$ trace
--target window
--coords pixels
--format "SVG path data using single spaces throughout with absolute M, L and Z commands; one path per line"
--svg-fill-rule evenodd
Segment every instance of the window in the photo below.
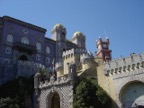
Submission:
M 46 63 L 50 63 L 50 58 L 48 57 L 46 57 Z
M 37 50 L 41 50 L 41 45 L 38 41 L 36 44 Z
M 50 54 L 50 47 L 47 46 L 46 49 L 46 53 L 49 54 Z
M 28 30 L 27 29 L 23 29 L 23 33 L 26 34 L 28 34 Z
M 5 53 L 10 54 L 11 54 L 11 48 L 10 47 L 6 47 Z
M 8 34 L 7 38 L 7 42 L 13 42 L 13 38 L 12 34 Z
M 25 44 L 29 44 L 29 41 L 27 37 L 22 37 L 21 42 Z
M 36 56 L 36 60 L 40 60 L 40 55 L 38 53 Z

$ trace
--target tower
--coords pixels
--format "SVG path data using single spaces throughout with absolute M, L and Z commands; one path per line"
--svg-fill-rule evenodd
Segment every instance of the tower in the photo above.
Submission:
M 81 32 L 77 31 L 79 32 L 75 32 L 72 38 L 72 42 L 76 44 L 76 46 L 77 44 L 79 48 L 84 49 L 85 49 L 85 35 Z
M 110 43 L 108 38 L 105 39 L 107 40 L 102 40 L 102 38 L 99 38 L 98 42 L 97 40 L 96 42 L 96 46 L 98 49 L 97 53 L 96 54 L 97 57 L 101 58 L 105 61 L 107 61 L 111 60 L 112 56 L 111 58 L 111 52 L 113 51 L 109 50 L 109 45 Z
M 56 62 L 60 62 L 62 58 L 62 53 L 63 51 L 66 47 L 66 42 L 65 44 L 66 36 L 66 29 L 63 25 L 59 24 L 57 24 L 53 27 L 52 32 L 52 37 L 51 38 L 56 41 L 56 52 L 55 50 L 56 57 Z

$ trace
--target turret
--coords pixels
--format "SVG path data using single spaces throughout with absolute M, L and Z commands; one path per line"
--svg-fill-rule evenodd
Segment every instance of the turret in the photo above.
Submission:
M 107 40 L 102 40 L 102 39 L 100 36 L 98 41 L 96 41 L 96 46 L 98 50 L 96 54 L 97 57 L 100 58 L 101 58 L 105 61 L 110 61 L 112 57 L 111 56 L 111 50 L 109 50 L 109 45 L 110 43 L 108 38 L 105 39 Z
M 76 44 L 76 46 L 77 44 L 79 48 L 84 49 L 85 49 L 85 35 L 81 32 L 76 32 L 73 34 L 72 41 L 72 42 Z
M 76 64 L 74 65 L 78 66 L 80 62 L 80 54 L 82 54 L 86 52 L 85 50 L 80 49 L 76 49 L 72 48 L 74 49 L 67 50 L 63 52 L 63 56 L 64 68 L 64 74 L 68 74 L 69 73 L 68 70 L 69 64 Z
M 58 78 L 64 75 L 63 67 L 63 63 L 61 62 L 57 62 L 55 65 L 55 69 L 57 73 L 57 78 Z
M 55 50 L 56 56 L 56 62 L 60 62 L 62 58 L 62 52 L 65 48 L 66 50 L 66 42 L 65 44 L 66 36 L 66 29 L 63 25 L 59 24 L 57 24 L 53 27 L 52 32 L 52 37 L 51 38 L 56 41 L 56 52 Z
M 92 52 L 91 54 L 88 50 L 88 52 L 86 52 L 80 55 L 80 61 L 82 65 L 82 69 L 85 70 L 92 67 L 93 65 L 93 61 L 92 63 L 93 59 L 92 61 L 93 57 Z
M 52 32 L 50 33 L 52 33 L 52 37 L 51 38 L 56 41 L 65 41 L 66 33 L 66 29 L 63 25 L 59 24 L 57 24 L 52 28 Z

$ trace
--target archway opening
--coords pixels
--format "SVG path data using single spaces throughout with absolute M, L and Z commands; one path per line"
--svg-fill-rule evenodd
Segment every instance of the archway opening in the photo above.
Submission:
M 132 82 L 126 85 L 125 86 L 122 90 L 120 95 L 120 99 L 122 103 L 124 108 L 144 108 L 144 83 L 137 81 L 136 82 Z
M 51 101 L 51 108 L 60 108 L 60 99 L 59 94 L 55 92 L 52 96 Z
M 23 55 L 19 57 L 19 60 L 25 61 L 29 61 L 28 60 L 27 56 Z

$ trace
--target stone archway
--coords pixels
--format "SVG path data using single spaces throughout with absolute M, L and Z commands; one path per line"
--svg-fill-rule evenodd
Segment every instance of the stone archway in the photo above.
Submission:
M 50 92 L 48 99 L 49 103 L 48 101 L 49 105 L 48 103 L 48 108 L 60 108 L 60 97 L 58 93 L 56 92 Z
M 58 94 L 59 93 L 54 93 L 51 99 L 51 108 L 60 108 L 60 98 Z
M 26 55 L 21 55 L 19 58 L 19 60 L 26 61 L 28 61 L 28 59 Z
M 139 107 L 144 105 L 144 83 L 139 81 L 134 81 L 132 82 L 131 82 L 125 85 L 122 89 L 120 95 L 120 99 L 122 103 L 124 108 L 139 108 Z

